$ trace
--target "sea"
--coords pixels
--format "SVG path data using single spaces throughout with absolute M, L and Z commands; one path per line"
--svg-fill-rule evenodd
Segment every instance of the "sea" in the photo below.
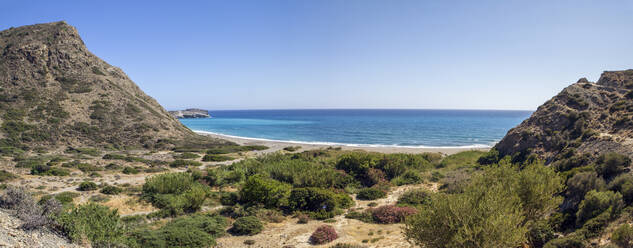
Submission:
M 252 139 L 315 144 L 384 147 L 449 148 L 487 148 L 492 146 L 502 138 L 512 128 L 530 116 L 533 111 L 484 110 L 372 109 L 306 109 L 301 110 L 229 110 L 209 111 L 211 118 L 188 119 L 179 119 L 184 125 L 195 131 Z

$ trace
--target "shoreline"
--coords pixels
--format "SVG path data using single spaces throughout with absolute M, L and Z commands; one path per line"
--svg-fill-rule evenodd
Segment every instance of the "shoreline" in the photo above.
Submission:
M 279 151 L 286 147 L 293 146 L 301 146 L 300 151 L 319 149 L 330 147 L 339 147 L 344 150 L 362 150 L 371 152 L 390 153 L 440 153 L 448 155 L 464 151 L 469 151 L 473 150 L 478 151 L 488 151 L 491 147 L 479 147 L 475 146 L 457 147 L 413 147 L 399 146 L 377 145 L 357 145 L 333 143 L 313 143 L 294 141 L 282 141 L 254 138 L 240 137 L 215 133 L 205 131 L 193 130 L 196 133 L 202 135 L 227 140 L 242 145 L 263 145 L 269 147 L 269 149 L 257 152 L 260 153 L 265 153 Z

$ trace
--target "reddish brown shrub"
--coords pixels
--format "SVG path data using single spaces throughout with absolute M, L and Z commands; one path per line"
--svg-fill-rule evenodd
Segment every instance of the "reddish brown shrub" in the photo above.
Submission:
M 373 209 L 369 209 L 369 212 L 371 212 L 373 218 L 376 223 L 388 224 L 397 223 L 404 221 L 405 217 L 417 213 L 417 210 L 414 208 L 406 206 L 401 207 L 393 205 L 387 205 L 385 206 L 381 206 Z
M 311 243 L 315 245 L 328 243 L 338 238 L 338 235 L 333 227 L 328 225 L 322 225 L 316 229 L 310 237 L 310 243 Z
M 373 168 L 369 168 L 366 174 L 366 180 L 365 185 L 370 186 L 385 182 L 386 181 L 386 177 L 385 173 L 381 170 Z

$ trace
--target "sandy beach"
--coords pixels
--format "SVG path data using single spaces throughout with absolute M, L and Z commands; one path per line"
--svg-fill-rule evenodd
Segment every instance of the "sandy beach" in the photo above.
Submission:
M 259 151 L 264 153 L 278 151 L 290 146 L 301 146 L 301 151 L 331 147 L 340 147 L 344 150 L 362 150 L 374 152 L 391 153 L 421 153 L 434 152 L 448 155 L 464 151 L 473 150 L 484 151 L 488 151 L 490 148 L 454 147 L 431 147 L 427 148 L 390 146 L 365 146 L 334 144 L 318 144 L 295 142 L 288 142 L 249 138 L 231 136 L 199 131 L 195 131 L 196 133 L 216 138 L 228 140 L 241 145 L 263 145 L 269 147 L 269 150 Z

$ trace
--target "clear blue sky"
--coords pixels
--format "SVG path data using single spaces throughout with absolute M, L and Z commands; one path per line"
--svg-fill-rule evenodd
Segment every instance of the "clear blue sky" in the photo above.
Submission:
M 120 67 L 146 92 L 168 109 L 195 107 L 215 109 L 326 108 L 440 108 L 477 109 L 533 109 L 582 76 L 595 81 L 602 71 L 633 68 L 633 1 L 371 1 L 367 0 L 313 1 L 296 0 L 280 1 L 123 1 L 53 1 L 4 0 L 0 5 L 0 28 L 63 20 L 76 27 L 90 50 L 111 64 Z

